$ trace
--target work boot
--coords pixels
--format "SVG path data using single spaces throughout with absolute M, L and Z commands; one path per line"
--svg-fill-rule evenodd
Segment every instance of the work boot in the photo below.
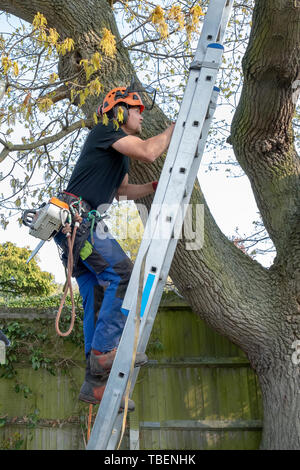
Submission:
M 101 377 L 96 377 L 91 374 L 89 362 L 89 357 L 87 360 L 87 364 L 84 383 L 81 388 L 79 395 L 79 400 L 83 401 L 87 403 L 94 404 L 94 405 L 99 404 L 103 396 L 107 382 L 107 377 L 105 380 Z M 135 403 L 130 398 L 128 401 L 128 412 L 132 412 L 135 408 Z M 119 412 L 123 411 L 125 407 L 125 400 L 123 396 L 120 406 Z
M 107 384 L 107 380 L 101 381 L 98 383 L 94 382 L 94 384 L 85 380 L 81 388 L 79 395 L 79 400 L 83 401 L 90 404 L 95 404 L 93 405 L 99 404 L 103 396 L 106 384 Z M 133 400 L 129 399 L 128 402 L 128 412 L 133 412 L 135 408 L 135 404 Z M 125 407 L 125 401 L 124 396 L 121 401 L 119 412 L 124 411 Z
M 114 349 L 106 353 L 102 353 L 98 354 L 92 350 L 90 356 L 90 366 L 91 374 L 95 376 L 100 376 L 103 378 L 109 377 L 108 376 L 112 367 L 115 356 L 116 356 L 117 348 Z M 146 354 L 137 352 L 135 360 L 135 367 L 140 367 L 148 362 L 148 358 Z

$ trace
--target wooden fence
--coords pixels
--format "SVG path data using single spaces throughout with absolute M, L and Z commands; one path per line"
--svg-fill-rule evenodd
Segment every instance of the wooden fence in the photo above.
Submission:
M 127 435 L 123 442 L 122 448 L 155 450 L 160 449 L 192 450 L 199 449 L 257 449 L 261 438 L 262 418 L 261 396 L 256 376 L 250 367 L 247 359 L 241 350 L 211 329 L 183 302 L 161 303 L 148 348 L 149 364 L 140 371 L 133 398 L 136 404 L 136 411 L 130 415 Z M 34 312 L 10 311 L 1 309 L 0 320 L 4 318 L 30 325 L 38 319 L 47 318 L 44 326 L 53 338 L 52 344 L 56 354 L 55 370 L 50 371 L 42 367 L 35 371 L 26 357 L 16 365 L 17 376 L 10 378 L 0 378 L 0 448 L 43 449 L 84 449 L 88 406 L 78 402 L 77 397 L 84 375 L 84 357 L 82 347 L 75 346 L 68 340 L 55 336 L 53 325 L 53 314 L 38 314 Z M 59 352 L 60 361 L 56 360 Z

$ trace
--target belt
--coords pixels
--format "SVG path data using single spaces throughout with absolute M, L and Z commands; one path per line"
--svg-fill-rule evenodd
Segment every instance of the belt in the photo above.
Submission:
M 92 210 L 92 206 L 87 202 L 83 200 L 78 196 L 74 195 L 74 194 L 64 191 L 61 193 L 59 193 L 58 198 L 63 201 L 67 203 L 69 206 L 75 203 L 80 201 L 81 209 L 81 214 L 79 214 L 83 217 L 87 217 L 89 212 Z

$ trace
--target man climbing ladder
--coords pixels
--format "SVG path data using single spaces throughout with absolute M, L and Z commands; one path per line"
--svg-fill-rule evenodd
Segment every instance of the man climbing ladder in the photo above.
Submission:
M 126 398 L 131 396 L 138 372 L 132 370 L 131 363 L 136 351 L 141 355 L 146 349 L 165 283 L 175 251 L 177 242 L 174 232 L 174 227 L 179 215 L 184 213 L 184 209 L 188 205 L 201 160 L 219 91 L 214 85 L 222 59 L 223 48 L 222 41 L 234 0 L 210 0 L 194 60 L 190 67 L 190 74 L 172 138 L 148 220 L 156 222 L 152 225 L 147 223 L 145 230 L 147 238 L 143 237 L 123 303 L 121 308 L 128 316 L 106 387 L 97 415 L 87 447 L 88 450 L 115 449 L 124 430 L 124 420 L 122 415 L 117 413 L 126 389 Z M 164 239 L 159 238 L 161 222 L 165 225 Z M 142 319 L 138 333 L 136 327 L 139 317 Z M 162 206 L 168 210 L 163 212 L 163 220 L 160 216 Z M 138 291 L 143 292 L 137 296 Z
M 80 390 L 79 399 L 92 404 L 100 403 L 127 317 L 122 313 L 121 308 L 132 270 L 132 263 L 120 246 L 108 232 L 104 223 L 101 219 L 91 234 L 87 228 L 87 215 L 97 211 L 101 216 L 103 207 L 107 209 L 114 197 L 125 196 L 129 199 L 134 200 L 154 193 L 157 185 L 155 181 L 140 185 L 133 185 L 128 183 L 129 159 L 137 159 L 144 163 L 152 163 L 167 149 L 174 129 L 174 123 L 158 136 L 143 140 L 139 137 L 142 127 L 144 105 L 139 94 L 135 90 L 135 86 L 113 88 L 105 97 L 98 111 L 101 121 L 89 133 L 65 191 L 59 197 L 71 207 L 81 206 L 82 221 L 77 230 L 73 253 L 74 261 L 73 274 L 76 278 L 83 301 L 84 313 L 83 327 L 85 344 L 86 366 L 85 380 Z M 68 247 L 65 234 L 61 230 L 55 237 L 55 241 L 63 250 L 62 258 L 65 264 L 68 257 Z M 147 355 L 137 353 L 135 365 L 140 366 L 147 362 Z M 134 410 L 134 402 L 130 400 L 128 406 L 129 412 Z M 120 408 L 125 408 L 123 399 Z M 106 288 L 100 287 L 106 284 Z

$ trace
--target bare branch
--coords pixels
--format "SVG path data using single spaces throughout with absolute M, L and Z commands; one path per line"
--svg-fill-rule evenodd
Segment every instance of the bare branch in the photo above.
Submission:
M 6 142 L 0 139 L 0 143 L 5 147 L 0 154 L 0 163 L 5 159 L 10 152 L 20 151 L 33 150 L 39 147 L 44 146 L 57 141 L 70 134 L 76 130 L 82 127 L 90 127 L 94 124 L 92 119 L 83 119 L 76 122 L 66 128 L 64 128 L 56 134 L 40 140 L 31 143 L 19 145 L 13 145 Z

